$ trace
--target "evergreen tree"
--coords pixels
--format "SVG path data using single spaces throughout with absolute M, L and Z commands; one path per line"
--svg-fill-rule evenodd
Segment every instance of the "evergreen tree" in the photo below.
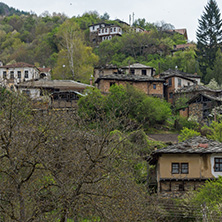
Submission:
M 207 73 L 205 77 L 205 79 L 208 83 L 209 82 L 214 78 L 216 82 L 220 85 L 222 84 L 222 54 L 221 49 L 218 49 L 217 53 L 216 51 L 216 55 L 213 68 L 212 69 L 208 68 L 207 69 Z
M 214 63 L 216 57 L 216 53 L 218 49 L 220 46 L 222 39 L 222 21 L 220 15 L 221 15 L 216 0 L 209 0 L 207 5 L 205 6 L 203 14 L 199 20 L 199 25 L 196 33 L 197 37 L 197 58 L 199 62 L 200 66 L 200 69 L 203 74 L 203 79 L 206 81 L 205 77 L 207 72 L 207 68 L 213 69 Z M 209 75 L 208 78 L 209 80 Z

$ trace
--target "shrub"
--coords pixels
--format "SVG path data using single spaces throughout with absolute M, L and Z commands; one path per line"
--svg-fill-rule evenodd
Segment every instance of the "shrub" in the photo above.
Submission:
M 186 128 L 182 128 L 184 129 L 182 130 L 180 135 L 178 137 L 179 142 L 181 142 L 193 137 L 202 135 L 198 132 L 194 130 Z

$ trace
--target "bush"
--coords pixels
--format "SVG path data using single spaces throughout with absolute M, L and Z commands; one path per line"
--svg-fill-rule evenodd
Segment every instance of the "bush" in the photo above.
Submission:
M 196 121 L 189 120 L 185 117 L 179 116 L 177 116 L 174 123 L 174 127 L 175 129 L 180 131 L 181 130 L 184 128 L 193 129 L 197 129 L 199 125 Z
M 186 128 L 182 128 L 184 129 L 180 132 L 182 133 L 178 136 L 178 141 L 181 142 L 193 137 L 202 135 L 198 132 L 194 130 Z

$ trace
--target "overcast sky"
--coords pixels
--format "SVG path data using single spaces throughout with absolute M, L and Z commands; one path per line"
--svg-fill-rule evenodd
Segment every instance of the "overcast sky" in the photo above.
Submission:
M 132 1 L 124 0 L 110 0 L 108 1 L 100 0 L 31 0 L 1 0 L 6 4 L 17 9 L 27 11 L 29 12 L 32 11 L 39 15 L 47 10 L 49 13 L 58 12 L 63 13 L 70 17 L 81 15 L 85 12 L 92 11 L 96 10 L 101 16 L 106 12 L 110 15 L 110 19 L 120 19 L 128 23 L 129 23 L 129 15 L 134 13 L 134 19 L 145 18 L 147 22 L 154 23 L 159 21 L 163 21 L 167 23 L 171 23 L 176 29 L 182 28 L 186 28 L 188 33 L 188 37 L 190 41 L 196 41 L 196 32 L 198 25 L 198 20 L 203 13 L 204 7 L 207 3 L 207 0 L 136 0 Z M 222 12 L 222 1 L 218 1 L 218 6 Z

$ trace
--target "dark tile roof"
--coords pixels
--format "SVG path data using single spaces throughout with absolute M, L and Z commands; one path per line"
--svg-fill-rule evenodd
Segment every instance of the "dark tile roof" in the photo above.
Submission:
M 99 76 L 95 82 L 96 83 L 97 83 L 101 80 L 114 80 L 125 81 L 142 82 L 165 82 L 165 80 L 164 79 L 160 79 L 147 76 L 130 75 L 124 74 L 115 74 L 113 75 L 103 75 Z
M 218 153 L 222 153 L 222 143 L 218 142 L 219 141 L 210 140 L 205 137 L 197 136 L 199 137 L 194 137 L 190 139 L 183 142 L 178 143 L 174 145 L 171 145 L 165 148 L 157 150 L 154 152 L 154 156 L 160 154 L 205 154 Z
M 151 69 L 154 67 L 144 65 L 139 63 L 133 63 L 135 64 L 131 64 L 130 67 L 130 68 L 137 69 L 149 69 L 147 68 Z M 121 66 L 121 68 L 128 69 L 129 69 L 129 66 Z
M 214 101 L 222 102 L 222 97 L 218 97 L 211 95 L 209 95 L 205 93 L 198 93 L 197 95 L 193 97 L 188 101 L 186 102 L 189 104 L 193 102 L 194 100 L 202 95 L 202 96 L 211 100 Z
M 189 78 L 196 78 L 200 79 L 201 77 L 195 74 L 187 73 L 183 72 L 179 70 L 175 70 L 169 69 L 165 71 L 161 73 L 160 72 L 160 77 L 163 78 L 168 78 L 174 76 L 184 77 Z
M 0 68 L 24 68 L 28 67 L 31 68 L 29 67 L 34 68 L 38 68 L 34 65 L 28 64 L 29 63 L 20 62 L 18 63 L 17 63 L 6 65 L 0 66 Z
M 90 85 L 81 83 L 71 80 L 46 80 L 43 79 L 35 81 L 30 81 L 24 82 L 17 84 L 17 87 L 20 88 L 55 88 L 65 89 L 69 90 L 78 89 L 84 89 L 88 87 L 93 87 Z
M 196 92 L 203 92 L 201 91 L 208 92 L 222 92 L 222 90 L 214 90 L 202 85 L 189 85 L 191 86 L 186 86 L 182 87 L 175 92 L 175 93 L 179 93 L 177 94 L 181 93 Z

